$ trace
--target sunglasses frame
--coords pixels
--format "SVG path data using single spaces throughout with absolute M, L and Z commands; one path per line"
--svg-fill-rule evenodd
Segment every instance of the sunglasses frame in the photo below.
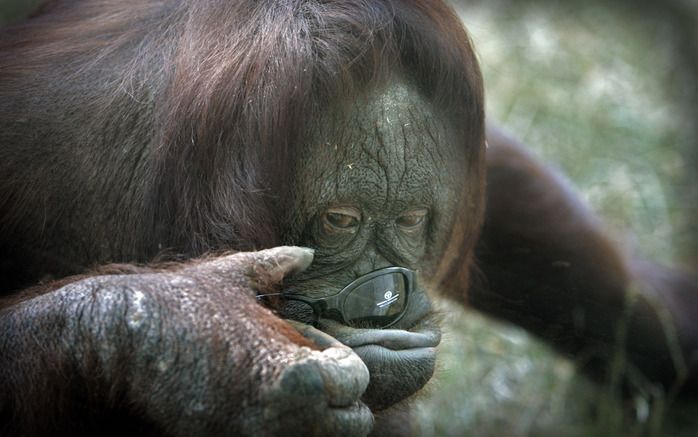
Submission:
M 288 293 L 279 293 L 281 297 L 288 300 L 293 300 L 302 302 L 308 305 L 313 311 L 315 315 L 316 321 L 323 315 L 333 310 L 340 315 L 342 323 L 349 325 L 349 322 L 345 319 L 344 314 L 343 307 L 350 293 L 356 288 L 372 280 L 377 277 L 397 273 L 402 274 L 405 279 L 405 302 L 402 310 L 395 320 L 386 325 L 380 326 L 380 329 L 387 328 L 397 323 L 405 314 L 408 307 L 410 294 L 416 289 L 416 272 L 405 267 L 388 267 L 371 272 L 356 279 L 346 286 L 336 294 L 329 296 L 317 298 L 313 298 L 303 295 Z M 265 296 L 261 295 L 257 297 Z

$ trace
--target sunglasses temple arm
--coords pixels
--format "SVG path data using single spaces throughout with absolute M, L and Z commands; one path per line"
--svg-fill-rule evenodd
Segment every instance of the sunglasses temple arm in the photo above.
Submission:
M 257 299 L 270 296 L 283 296 L 289 300 L 294 300 L 303 302 L 311 306 L 315 309 L 316 306 L 321 307 L 323 306 L 317 304 L 327 299 L 318 299 L 310 298 L 303 296 L 280 292 L 278 293 L 271 293 L 255 295 Z
M 256 295 L 256 298 L 259 299 L 263 297 L 274 296 L 279 296 L 285 294 L 283 293 L 270 293 L 266 294 L 260 294 Z

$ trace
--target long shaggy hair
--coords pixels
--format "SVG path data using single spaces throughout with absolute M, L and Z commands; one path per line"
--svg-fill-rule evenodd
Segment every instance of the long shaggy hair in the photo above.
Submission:
M 455 13 L 440 0 L 59 0 L 46 5 L 33 19 L 0 33 L 0 100 L 19 102 L 22 94 L 45 86 L 47 114 L 36 114 L 35 105 L 0 104 L 0 122 L 39 117 L 73 120 L 72 137 L 84 137 L 87 130 L 92 130 L 85 153 L 96 158 L 107 154 L 112 161 L 101 176 L 107 181 L 115 168 L 128 172 L 130 177 L 112 175 L 120 183 L 104 184 L 96 199 L 109 199 L 109 189 L 123 194 L 120 227 L 104 233 L 125 240 L 116 250 L 115 261 L 145 260 L 167 246 L 190 257 L 215 249 L 254 249 L 280 244 L 284 201 L 289 198 L 290 163 L 321 110 L 370 91 L 397 73 L 410 77 L 427 100 L 451 115 L 467 160 L 462 169 L 465 187 L 450 242 L 442 250 L 459 265 L 442 265 L 441 275 L 455 278 L 472 251 L 483 209 L 484 110 L 480 72 L 468 37 Z M 9 233 L 18 225 L 28 204 L 39 204 L 37 190 L 8 181 L 0 185 L 0 228 Z M 53 95 L 69 103 L 60 107 L 61 114 L 52 113 Z M 123 156 L 116 151 L 126 142 Z

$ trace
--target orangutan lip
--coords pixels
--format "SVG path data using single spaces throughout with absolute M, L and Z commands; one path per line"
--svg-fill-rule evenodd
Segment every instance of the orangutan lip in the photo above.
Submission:
M 328 406 L 333 409 L 338 410 L 344 410 L 358 414 L 360 414 L 364 408 L 366 408 L 364 404 L 360 401 L 353 401 L 349 403 L 335 402 L 331 400 L 328 402 Z
M 424 348 L 435 348 L 440 342 L 441 336 L 439 330 L 433 330 L 416 333 L 402 330 L 387 329 L 381 330 L 374 330 L 359 329 L 344 338 L 337 338 L 344 344 L 352 348 L 370 345 L 380 346 L 392 350 L 400 350 Z

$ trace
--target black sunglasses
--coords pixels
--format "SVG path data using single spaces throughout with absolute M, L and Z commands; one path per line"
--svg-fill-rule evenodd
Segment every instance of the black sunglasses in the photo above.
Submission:
M 337 294 L 320 298 L 314 298 L 292 293 L 277 293 L 257 295 L 258 299 L 268 296 L 280 296 L 284 299 L 304 303 L 312 309 L 315 317 L 315 322 L 322 316 L 334 319 L 351 326 L 370 326 L 378 328 L 386 328 L 395 324 L 403 317 L 406 311 L 409 296 L 416 288 L 416 272 L 400 267 L 387 267 L 369 273 L 354 280 Z

